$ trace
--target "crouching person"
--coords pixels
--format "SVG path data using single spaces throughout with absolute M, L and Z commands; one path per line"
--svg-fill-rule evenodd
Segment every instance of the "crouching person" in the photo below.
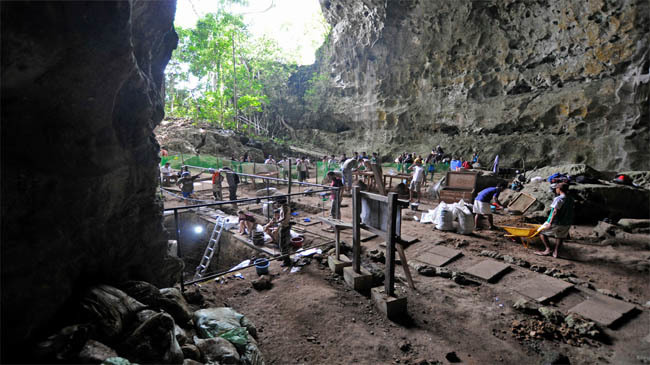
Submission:
M 238 211 L 239 225 L 239 233 L 243 235 L 247 235 L 251 236 L 255 229 L 256 221 L 255 217 L 251 215 L 246 213 L 242 210 Z

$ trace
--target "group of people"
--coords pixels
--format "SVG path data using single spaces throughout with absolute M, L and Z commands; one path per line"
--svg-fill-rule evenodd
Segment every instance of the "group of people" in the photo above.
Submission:
M 574 215 L 574 199 L 568 195 L 569 191 L 569 184 L 565 182 L 561 182 L 552 187 L 556 196 L 551 204 L 551 210 L 547 219 L 539 228 L 540 238 L 545 247 L 545 251 L 540 251 L 534 252 L 538 255 L 545 256 L 551 255 L 556 258 L 560 247 L 569 234 L 570 227 L 573 223 Z M 489 225 L 489 229 L 494 229 L 493 218 L 491 204 L 493 200 L 497 207 L 500 207 L 499 194 L 508 187 L 506 183 L 502 182 L 497 185 L 498 186 L 485 188 L 479 192 L 474 201 L 475 226 L 477 230 L 480 230 L 480 218 L 487 218 Z M 552 251 L 550 246 L 549 237 L 555 238 L 555 245 Z
M 305 156 L 301 156 L 300 158 L 296 158 L 294 167 L 292 167 L 292 171 L 294 168 L 298 173 L 298 180 L 302 182 L 306 181 L 309 177 L 309 170 L 312 166 L 310 159 Z M 290 158 L 286 158 L 279 161 L 275 160 L 272 155 L 268 155 L 264 163 L 268 165 L 278 165 L 282 170 L 283 178 L 287 178 L 289 171 L 289 166 Z
M 175 183 L 180 189 L 182 196 L 181 200 L 185 201 L 188 206 L 196 200 L 194 193 L 194 184 L 196 180 L 204 174 L 207 170 L 202 170 L 196 175 L 191 174 L 188 166 L 184 166 L 175 174 L 168 163 L 161 168 L 162 185 L 167 186 L 171 185 L 173 179 L 175 179 Z M 229 200 L 237 200 L 237 191 L 240 181 L 239 176 L 228 167 L 224 167 L 220 169 L 208 169 L 207 171 L 212 174 L 211 178 L 212 186 L 212 192 L 214 200 L 219 201 L 223 200 L 222 186 L 224 179 L 227 183 L 229 192 Z
M 290 216 L 290 207 L 285 197 L 276 198 L 275 206 L 277 207 L 274 211 L 273 218 L 268 221 L 263 227 L 263 232 L 267 234 L 271 237 L 271 241 L 277 244 L 283 256 L 283 262 L 282 266 L 287 266 L 291 263 L 289 255 L 290 251 L 291 237 L 290 226 L 291 228 Z M 257 229 L 257 219 L 253 215 L 242 210 L 238 210 L 239 234 L 246 235 L 252 238 L 253 234 Z

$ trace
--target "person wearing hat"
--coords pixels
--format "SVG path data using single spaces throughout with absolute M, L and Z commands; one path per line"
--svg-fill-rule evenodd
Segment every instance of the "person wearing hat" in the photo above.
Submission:
M 545 247 L 545 250 L 536 252 L 537 255 L 546 256 L 551 255 L 551 250 L 547 237 L 554 237 L 556 241 L 552 256 L 557 259 L 559 247 L 568 236 L 570 227 L 573 223 L 574 213 L 574 199 L 567 195 L 569 190 L 569 184 L 564 182 L 556 185 L 555 190 L 556 196 L 551 205 L 551 210 L 547 221 L 537 230 L 541 233 L 540 237 Z
M 413 165 L 408 168 L 408 170 L 413 170 L 413 176 L 409 186 L 409 201 L 412 202 L 413 200 L 413 196 L 414 192 L 417 193 L 417 202 L 420 203 L 421 191 L 421 186 L 423 182 L 424 178 L 424 168 L 422 165 L 422 161 L 420 158 L 416 158 Z
M 224 178 L 221 173 L 222 169 L 209 169 L 212 174 L 212 190 L 214 199 L 218 201 L 222 201 L 223 200 L 222 189 L 222 183 L 224 179 Z
M 202 171 L 196 175 L 192 176 L 189 171 L 182 172 L 181 177 L 177 182 L 177 186 L 181 188 L 182 195 L 187 205 L 191 204 L 194 197 L 193 195 L 194 187 L 194 181 L 204 172 Z

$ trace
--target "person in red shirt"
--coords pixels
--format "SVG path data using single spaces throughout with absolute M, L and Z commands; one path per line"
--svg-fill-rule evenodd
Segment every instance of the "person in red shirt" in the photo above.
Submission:
M 471 169 L 472 167 L 468 161 L 464 160 L 461 165 L 462 168 L 465 169 Z

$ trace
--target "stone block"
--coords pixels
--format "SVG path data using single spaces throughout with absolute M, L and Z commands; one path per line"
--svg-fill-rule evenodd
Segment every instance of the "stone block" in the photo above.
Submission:
M 351 266 L 352 263 L 351 260 L 344 255 L 340 255 L 340 260 L 337 260 L 335 256 L 333 255 L 328 257 L 328 264 L 331 270 L 335 273 L 339 275 L 343 275 L 343 269 L 346 267 Z
M 407 297 L 398 297 L 388 296 L 385 292 L 384 287 L 376 287 L 371 289 L 371 297 L 376 307 L 390 319 L 397 318 L 407 313 Z
M 352 267 L 345 267 L 343 270 L 343 274 L 345 282 L 351 287 L 355 290 L 359 292 L 368 292 L 372 286 L 373 279 L 371 273 L 361 267 L 361 273 L 355 273 Z

